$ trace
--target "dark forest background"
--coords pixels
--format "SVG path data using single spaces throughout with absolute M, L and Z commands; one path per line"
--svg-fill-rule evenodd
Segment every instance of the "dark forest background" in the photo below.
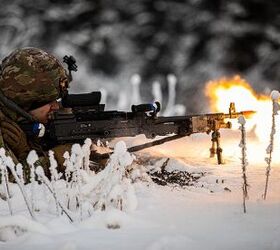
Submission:
M 166 96 L 167 83 L 166 76 L 173 73 L 178 78 L 177 93 L 177 102 L 186 105 L 187 112 L 199 112 L 207 110 L 204 100 L 203 88 L 207 81 L 225 76 L 232 76 L 238 73 L 247 80 L 257 92 L 268 92 L 273 89 L 279 89 L 280 77 L 280 1 L 254 0 L 225 1 L 221 0 L 192 0 L 188 1 L 172 0 L 53 0 L 0 0 L 0 53 L 1 59 L 15 48 L 27 46 L 40 47 L 55 54 L 61 58 L 66 54 L 71 54 L 76 57 L 79 68 L 78 73 L 74 76 L 75 80 L 71 88 L 72 92 L 86 92 L 103 88 L 107 91 L 109 105 L 114 105 L 118 100 L 120 91 L 130 95 L 129 80 L 133 74 L 137 73 L 142 77 L 141 91 L 142 101 L 149 101 L 153 81 L 159 81 Z

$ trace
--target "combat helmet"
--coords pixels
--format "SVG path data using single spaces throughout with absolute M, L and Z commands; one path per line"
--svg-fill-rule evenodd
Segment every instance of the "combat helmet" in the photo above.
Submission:
M 3 59 L 1 68 L 3 69 L 0 77 L 0 88 L 5 96 L 27 111 L 37 108 L 53 101 L 61 97 L 68 87 L 68 77 L 65 70 L 59 60 L 52 55 L 38 48 L 22 48 L 16 50 Z

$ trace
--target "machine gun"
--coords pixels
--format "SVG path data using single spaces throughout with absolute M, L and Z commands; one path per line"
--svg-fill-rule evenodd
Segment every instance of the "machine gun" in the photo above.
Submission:
M 86 138 L 90 138 L 94 140 L 101 139 L 107 139 L 121 137 L 132 137 L 143 134 L 148 138 L 154 139 L 157 136 L 165 136 L 163 138 L 140 145 L 128 148 L 128 152 L 133 152 L 187 136 L 197 133 L 212 133 L 211 137 L 212 145 L 210 149 L 210 157 L 217 155 L 218 165 L 223 163 L 219 129 L 223 128 L 227 129 L 231 128 L 231 123 L 225 119 L 235 119 L 242 115 L 248 118 L 255 111 L 248 111 L 236 112 L 234 103 L 230 103 L 229 114 L 221 113 L 200 114 L 181 116 L 174 116 L 168 117 L 158 116 L 160 109 L 160 103 L 132 105 L 130 112 L 125 112 L 113 110 L 109 111 L 104 111 L 105 105 L 100 103 L 101 95 L 100 91 L 86 94 L 82 94 L 68 95 L 62 99 L 62 103 L 63 109 L 54 112 L 46 128 L 46 132 L 44 138 L 46 142 L 51 142 L 53 146 L 66 143 L 83 143 Z M 108 157 L 108 154 L 102 157 Z

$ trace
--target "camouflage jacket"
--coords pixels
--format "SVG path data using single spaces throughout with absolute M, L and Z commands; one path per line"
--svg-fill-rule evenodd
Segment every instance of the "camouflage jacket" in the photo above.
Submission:
M 29 114 L 29 111 L 43 106 L 61 97 L 68 87 L 68 77 L 66 72 L 59 60 L 52 55 L 40 49 L 30 47 L 17 49 L 11 53 L 0 62 L 0 90 L 5 98 L 12 101 Z M 30 150 L 35 149 L 39 157 L 39 163 L 45 170 L 45 172 L 48 176 L 49 168 L 48 153 L 44 151 L 39 142 L 34 139 L 27 138 L 28 142 L 28 146 L 24 145 L 27 152 L 29 146 Z M 0 119 L 9 119 L 16 123 L 17 123 L 23 118 L 19 115 L 8 105 L 4 105 L 6 99 L 1 99 L 0 104 Z M 8 146 L 4 139 L 0 127 L 0 147 L 5 148 L 7 154 L 13 158 L 15 165 L 19 162 L 19 158 Z M 27 179 L 29 174 L 29 168 L 25 162 L 20 162 L 23 164 Z

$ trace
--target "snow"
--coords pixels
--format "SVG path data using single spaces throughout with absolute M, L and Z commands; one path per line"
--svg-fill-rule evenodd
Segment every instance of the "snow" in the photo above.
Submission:
M 162 103 L 162 91 L 161 86 L 159 81 L 155 81 L 154 83 L 153 81 L 152 87 L 152 91 L 154 98 L 154 102 L 157 101 L 161 103 Z
M 140 95 L 140 89 L 141 79 L 140 75 L 136 74 L 132 76 L 130 81 L 132 86 L 131 101 L 132 99 L 134 103 L 130 103 L 133 104 L 138 104 L 142 103 Z
M 169 116 L 174 113 L 176 95 L 176 91 L 177 77 L 176 79 L 175 75 L 170 74 L 167 76 L 168 86 L 168 100 L 166 108 L 163 115 L 165 116 Z
M 246 124 L 246 120 L 245 120 L 244 116 L 239 116 L 238 119 L 238 123 L 242 124 L 240 125 L 245 125 Z
M 262 156 L 261 161 L 248 154 L 248 161 L 247 174 L 249 186 L 249 200 L 247 200 L 247 214 L 242 213 L 242 173 L 240 165 L 240 149 L 238 145 L 240 138 L 237 132 L 233 133 L 222 133 L 222 144 L 226 165 L 216 165 L 216 159 L 208 159 L 210 142 L 208 135 L 199 135 L 156 147 L 152 150 L 147 150 L 136 155 L 136 159 L 148 155 L 150 160 L 150 167 L 159 168 L 167 157 L 171 157 L 166 166 L 167 171 L 180 170 L 197 173 L 202 171 L 206 173 L 194 186 L 182 188 L 171 186 L 159 186 L 152 182 L 147 176 L 143 177 L 143 170 L 148 165 L 132 163 L 134 156 L 128 153 L 124 142 L 117 143 L 108 166 L 98 174 L 89 175 L 84 171 L 82 175 L 88 176 L 86 180 L 82 177 L 82 188 L 83 200 L 90 195 L 94 200 L 98 196 L 107 192 L 108 196 L 103 199 L 107 202 L 108 209 L 103 210 L 91 210 L 91 216 L 85 216 L 82 221 L 75 219 L 72 224 L 64 214 L 57 217 L 55 210 L 55 203 L 42 184 L 36 188 L 40 202 L 39 209 L 36 213 L 37 221 L 32 220 L 27 210 L 18 186 L 10 183 L 12 193 L 11 202 L 15 215 L 10 217 L 6 201 L 0 199 L 0 249 L 63 249 L 69 250 L 76 249 L 195 249 L 199 250 L 210 249 L 280 249 L 280 218 L 279 214 L 280 204 L 280 169 L 277 161 L 272 162 L 270 181 L 267 200 L 262 200 L 265 178 L 265 163 Z M 111 197 L 122 196 L 126 209 L 120 210 L 117 206 L 108 205 Z M 258 143 L 248 136 L 247 141 L 247 147 L 249 151 Z M 135 167 L 134 176 L 130 178 L 124 171 L 129 167 Z M 254 153 L 265 156 L 265 149 Z M 57 192 L 63 188 L 58 185 Z M 87 210 L 83 203 L 83 212 Z M 40 173 L 40 167 L 35 171 Z
M 271 99 L 276 101 L 277 100 L 279 99 L 280 95 L 279 91 L 275 90 L 274 89 L 271 93 Z
M 30 151 L 30 152 L 27 157 L 27 159 L 26 159 L 28 164 L 31 165 L 32 165 L 38 160 L 38 156 L 35 150 L 34 150 Z

